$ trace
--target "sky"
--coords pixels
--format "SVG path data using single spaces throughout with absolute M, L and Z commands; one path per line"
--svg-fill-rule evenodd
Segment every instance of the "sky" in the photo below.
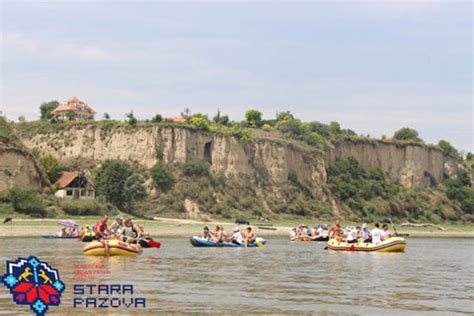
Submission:
M 28 119 L 38 119 L 39 105 L 44 101 L 65 99 L 74 96 L 84 100 L 96 110 L 98 120 L 107 112 L 115 119 L 125 119 L 124 114 L 132 110 L 139 119 L 149 118 L 158 112 L 167 117 L 177 116 L 185 108 L 213 116 L 218 108 L 234 120 L 241 120 L 247 109 L 254 108 L 263 112 L 265 118 L 274 118 L 277 112 L 289 110 L 304 121 L 339 122 L 342 126 L 373 137 L 388 135 L 405 126 L 417 129 L 424 140 L 433 144 L 444 138 L 462 151 L 473 151 L 473 49 L 473 10 L 471 1 L 377 1 L 235 2 L 69 1 L 1 1 L 1 110 L 8 118 L 16 120 L 22 114 Z

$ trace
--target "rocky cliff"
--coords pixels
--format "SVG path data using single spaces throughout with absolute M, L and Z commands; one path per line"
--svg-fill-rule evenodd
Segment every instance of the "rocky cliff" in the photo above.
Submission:
M 25 188 L 30 188 L 39 190 L 42 189 L 46 182 L 37 164 L 32 155 L 14 142 L 0 137 L 0 192 L 14 186 Z
M 358 160 L 362 167 L 367 169 L 376 167 L 380 168 L 387 173 L 390 178 L 398 182 L 405 187 L 425 187 L 437 184 L 443 179 L 445 174 L 451 176 L 456 172 L 460 164 L 458 160 L 444 155 L 441 150 L 427 146 L 417 145 L 407 145 L 390 142 L 369 140 L 361 139 L 362 140 L 341 141 L 334 144 L 334 149 L 326 153 L 325 159 L 328 164 L 341 157 L 353 156 Z
M 372 140 L 366 141 L 344 141 L 336 143 L 333 148 L 323 155 L 304 150 L 292 144 L 272 140 L 258 139 L 242 144 L 238 138 L 217 134 L 200 132 L 189 128 L 172 126 L 135 126 L 119 125 L 104 129 L 92 123 L 60 129 L 50 133 L 39 133 L 22 137 L 23 143 L 30 149 L 37 148 L 46 153 L 52 154 L 64 162 L 80 159 L 98 162 L 108 159 L 123 159 L 136 162 L 148 168 L 155 164 L 157 151 L 161 152 L 166 163 L 184 162 L 194 159 L 207 159 L 211 164 L 211 170 L 215 173 L 221 172 L 227 175 L 247 174 L 263 178 L 275 183 L 280 183 L 287 180 L 290 171 L 296 172 L 299 180 L 312 182 L 315 187 L 321 187 L 327 180 L 326 167 L 339 157 L 355 156 L 364 168 L 379 167 L 393 179 L 407 187 L 422 187 L 432 185 L 442 180 L 444 174 L 451 174 L 457 169 L 458 163 L 455 159 L 447 157 L 439 150 L 425 146 L 407 145 Z
M 155 164 L 157 151 L 161 152 L 166 163 L 183 163 L 190 160 L 199 159 L 204 159 L 210 162 L 212 172 L 217 173 L 221 172 L 227 176 L 242 174 L 259 176 L 276 183 L 288 180 L 289 171 L 295 171 L 301 181 L 310 181 L 320 185 L 326 182 L 326 171 L 324 161 L 321 157 L 314 156 L 289 144 L 263 140 L 257 140 L 242 144 L 237 138 L 215 134 L 202 133 L 189 128 L 166 126 L 143 127 L 117 126 L 111 129 L 103 129 L 92 125 L 74 127 L 48 134 L 37 134 L 32 137 L 23 137 L 22 142 L 30 149 L 37 148 L 43 152 L 51 154 L 66 163 L 72 160 L 82 159 L 99 163 L 107 159 L 122 159 L 136 162 L 145 167 L 149 168 Z

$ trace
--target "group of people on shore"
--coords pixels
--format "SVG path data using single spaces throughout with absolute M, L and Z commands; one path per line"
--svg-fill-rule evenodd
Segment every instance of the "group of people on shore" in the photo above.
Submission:
M 368 243 L 372 243 L 376 244 L 389 238 L 390 237 L 396 236 L 396 233 L 390 233 L 389 231 L 388 224 L 383 224 L 380 230 L 380 223 L 375 223 L 373 229 L 369 230 L 368 226 L 365 222 L 362 227 L 358 226 L 350 230 L 347 235 L 346 239 L 343 238 L 344 232 L 339 220 L 337 220 L 334 226 L 331 227 L 328 231 L 328 235 L 330 239 L 335 238 L 337 241 L 351 243 L 363 242 Z
M 225 231 L 223 226 L 217 225 L 214 232 L 210 230 L 207 226 L 203 228 L 203 234 L 202 238 L 211 241 L 219 243 L 227 242 L 234 243 L 239 245 L 252 243 L 255 242 L 257 237 L 255 233 L 253 232 L 251 227 L 247 227 L 243 232 L 238 227 L 234 227 L 233 234 L 227 234 Z
M 290 240 L 293 241 L 295 240 L 308 238 L 313 239 L 319 237 L 326 235 L 325 234 L 323 227 L 319 225 L 313 229 L 312 229 L 308 226 L 307 225 L 302 223 L 295 227 L 290 231 Z
M 94 237 L 95 240 L 110 239 L 108 240 L 114 239 L 129 243 L 137 243 L 141 239 L 149 236 L 149 234 L 144 232 L 143 227 L 135 224 L 131 218 L 124 219 L 123 215 L 119 215 L 115 217 L 115 222 L 110 225 L 110 228 L 107 224 L 109 218 L 108 215 L 104 215 L 95 225 L 92 232 L 88 227 L 86 227 Z

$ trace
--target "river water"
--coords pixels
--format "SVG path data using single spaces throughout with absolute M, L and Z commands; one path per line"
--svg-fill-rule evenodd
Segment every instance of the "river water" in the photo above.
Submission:
M 392 315 L 417 314 L 441 315 L 474 313 L 474 239 L 408 239 L 406 253 L 343 253 L 324 250 L 325 243 L 308 242 L 304 243 L 292 243 L 283 239 L 271 239 L 265 248 L 193 248 L 186 238 L 162 238 L 162 249 L 145 249 L 142 255 L 135 257 L 89 257 L 82 255 L 82 244 L 74 240 L 47 240 L 39 238 L 1 238 L 0 243 L 0 274 L 5 273 L 5 261 L 33 255 L 48 263 L 60 271 L 61 280 L 67 285 L 60 306 L 50 308 L 49 314 L 63 315 L 105 313 L 124 315 L 167 312 L 272 313 L 289 313 L 333 315 L 382 314 Z M 134 284 L 134 297 L 145 297 L 147 309 L 126 307 L 93 309 L 81 306 L 73 307 L 73 285 L 82 283 L 93 284 Z M 74 279 L 73 273 L 78 264 L 103 264 L 110 274 L 98 275 L 96 280 L 83 281 Z M 30 314 L 27 307 L 14 305 L 6 288 L 2 287 L 0 291 L 0 314 Z

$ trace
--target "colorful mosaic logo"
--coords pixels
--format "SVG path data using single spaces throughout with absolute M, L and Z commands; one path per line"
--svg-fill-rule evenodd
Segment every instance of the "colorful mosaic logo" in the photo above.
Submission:
M 6 266 L 6 272 L 2 277 L 3 284 L 8 288 L 13 297 L 13 301 L 20 305 L 29 305 L 31 310 L 38 316 L 46 315 L 49 306 L 59 306 L 61 294 L 65 290 L 65 285 L 60 281 L 58 271 L 49 266 L 48 262 L 43 262 L 32 256 L 27 259 L 19 258 L 15 261 L 7 261 Z

